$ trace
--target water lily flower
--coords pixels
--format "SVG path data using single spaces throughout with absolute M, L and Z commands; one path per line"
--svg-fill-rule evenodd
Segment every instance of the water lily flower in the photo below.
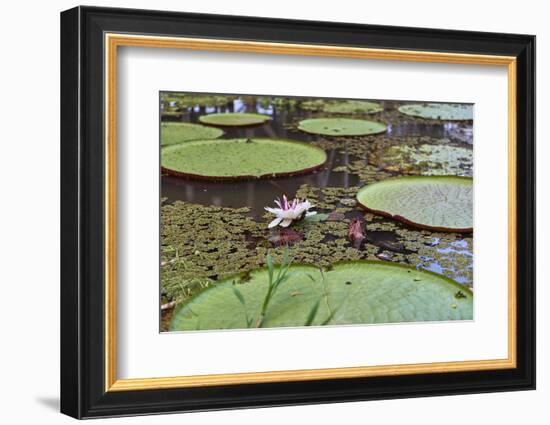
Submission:
M 274 201 L 278 208 L 265 207 L 264 209 L 277 217 L 269 223 L 268 228 L 272 228 L 278 225 L 282 227 L 287 227 L 294 221 L 300 220 L 307 216 L 316 215 L 315 211 L 310 211 L 308 210 L 314 206 L 306 199 L 300 201 L 299 197 L 291 201 L 290 202 L 284 194 L 282 202 L 278 199 Z

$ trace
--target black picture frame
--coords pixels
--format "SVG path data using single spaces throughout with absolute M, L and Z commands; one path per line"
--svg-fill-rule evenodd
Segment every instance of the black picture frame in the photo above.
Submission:
M 336 23 L 92 7 L 77 7 L 61 13 L 61 403 L 61 412 L 79 418 L 306 404 L 535 389 L 535 36 L 528 35 L 489 33 Z M 105 151 L 102 141 L 104 136 L 104 36 L 106 32 L 289 43 L 512 56 L 517 58 L 517 283 L 517 367 L 512 369 L 288 382 L 111 392 L 105 392 L 104 287 L 105 253 L 104 226 Z

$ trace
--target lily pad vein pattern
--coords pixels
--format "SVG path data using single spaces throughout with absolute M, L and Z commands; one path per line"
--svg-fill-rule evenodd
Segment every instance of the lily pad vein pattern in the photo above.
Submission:
M 311 325 L 326 325 L 392 323 L 418 321 L 471 320 L 473 316 L 473 296 L 470 290 L 445 277 L 423 270 L 417 270 L 411 267 L 378 261 L 358 261 L 346 263 L 337 263 L 331 270 L 323 271 L 313 266 L 297 265 L 291 267 L 288 280 L 283 283 L 270 304 L 261 327 L 287 327 L 304 326 L 312 309 L 319 304 Z M 230 277 L 203 291 L 178 308 L 172 321 L 172 330 L 236 329 L 249 327 L 246 319 L 258 316 L 268 285 L 268 270 L 262 267 L 245 275 Z M 238 289 L 242 297 L 235 297 L 234 288 Z
M 369 211 L 394 218 L 414 226 L 434 230 L 464 232 L 471 232 L 473 228 L 473 190 L 472 179 L 467 177 L 441 176 L 417 176 L 413 177 L 401 177 L 389 179 L 366 186 L 359 190 L 357 197 L 358 203 Z

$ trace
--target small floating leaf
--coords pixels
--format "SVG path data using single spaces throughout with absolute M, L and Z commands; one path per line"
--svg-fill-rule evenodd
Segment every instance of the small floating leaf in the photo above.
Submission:
M 193 140 L 208 139 L 216 139 L 224 134 L 223 130 L 198 124 L 179 122 L 169 122 L 161 124 L 161 134 L 160 138 L 162 146 L 171 145 Z
M 363 207 L 371 212 L 396 219 L 412 226 L 434 230 L 454 232 L 471 232 L 473 228 L 473 190 L 472 179 L 467 177 L 441 176 L 416 176 L 414 177 L 401 177 L 389 179 L 365 186 L 359 190 L 357 197 L 358 203 Z
M 473 120 L 473 105 L 459 104 L 431 103 L 426 103 L 424 104 L 415 104 L 403 105 L 398 108 L 401 113 L 411 116 L 430 119 L 452 121 L 450 120 L 455 120 L 459 121 L 464 120 Z
M 215 180 L 268 178 L 272 177 L 297 175 L 311 172 L 323 165 L 327 158 L 325 151 L 315 146 L 300 142 L 283 139 L 265 138 L 254 138 L 252 139 L 221 139 L 192 141 L 163 148 L 161 152 L 161 164 L 164 172 L 178 176 L 198 179 Z
M 261 124 L 269 120 L 271 118 L 266 115 L 250 113 L 217 113 L 213 114 L 205 115 L 199 117 L 199 121 L 205 124 L 220 126 L 244 126 Z
M 283 283 L 270 302 L 262 327 L 304 326 L 304 324 L 316 326 L 326 325 L 386 323 L 452 320 L 471 320 L 473 316 L 473 295 L 469 289 L 443 276 L 423 270 L 417 270 L 410 267 L 381 261 L 358 261 L 346 263 L 338 263 L 329 271 L 321 272 L 317 267 L 302 265 L 291 266 L 288 280 Z M 268 270 L 263 268 L 250 271 L 250 280 L 238 284 L 240 292 L 245 300 L 245 306 L 235 295 L 232 288 L 234 277 L 226 279 L 204 290 L 175 310 L 170 330 L 177 331 L 200 329 L 239 329 L 248 327 L 246 316 L 255 324 L 269 283 Z M 458 299 L 454 295 L 459 289 L 466 297 Z M 191 309 L 196 315 L 189 314 Z M 301 296 L 292 296 L 298 292 Z
M 357 119 L 341 118 L 316 118 L 312 119 L 307 119 L 299 122 L 298 129 L 299 129 L 307 133 L 334 136 L 357 136 L 382 133 L 386 131 L 386 125 L 378 122 Z

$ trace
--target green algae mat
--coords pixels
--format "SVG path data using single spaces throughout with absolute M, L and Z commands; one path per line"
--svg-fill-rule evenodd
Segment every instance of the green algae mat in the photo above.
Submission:
M 163 146 L 176 144 L 193 140 L 208 139 L 214 139 L 223 135 L 224 131 L 217 128 L 205 126 L 198 124 L 180 122 L 170 122 L 168 123 L 161 123 L 161 132 L 160 139 Z
M 199 121 L 205 124 L 217 126 L 245 126 L 262 124 L 270 119 L 270 117 L 266 115 L 250 113 L 218 113 L 214 114 L 211 114 L 200 116 Z
M 314 171 L 326 162 L 327 156 L 324 150 L 309 144 L 283 139 L 265 138 L 244 139 L 221 139 L 190 141 L 185 143 L 164 147 L 161 151 L 161 165 L 164 172 L 174 175 L 183 177 L 210 180 L 234 180 L 264 178 L 299 175 Z
M 307 133 L 314 134 L 332 136 L 359 136 L 382 133 L 386 131 L 386 125 L 378 122 L 357 119 L 341 118 L 314 118 L 300 121 L 298 127 L 298 129 Z
M 392 218 L 415 227 L 438 231 L 459 232 L 473 232 L 473 179 L 466 177 L 444 176 L 412 176 L 410 177 L 400 177 L 384 180 L 365 186 L 358 191 L 357 198 L 359 205 L 371 212 Z
M 473 108 L 471 105 L 451 104 L 429 103 L 419 104 L 404 105 L 399 107 L 398 110 L 402 113 L 406 115 L 423 118 L 439 120 L 457 120 L 455 121 L 469 120 L 473 120 Z
M 280 284 L 269 303 L 261 327 L 284 327 L 356 324 L 371 324 L 426 321 L 469 320 L 473 319 L 473 295 L 469 289 L 443 276 L 427 271 L 383 261 L 358 261 L 335 264 L 328 272 L 312 266 L 296 265 L 290 267 L 287 280 Z M 238 329 L 252 327 L 257 323 L 269 285 L 269 269 L 261 268 L 241 275 L 228 278 L 200 292 L 178 307 L 173 316 L 170 331 L 221 329 Z

